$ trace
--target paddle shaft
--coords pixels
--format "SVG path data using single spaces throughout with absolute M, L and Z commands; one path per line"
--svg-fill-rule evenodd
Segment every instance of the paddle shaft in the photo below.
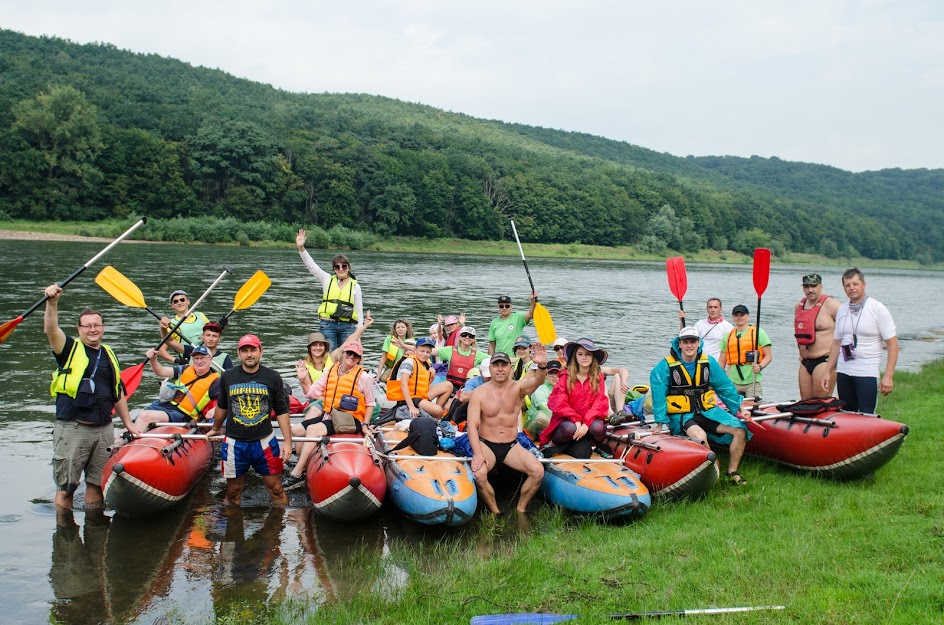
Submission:
M 167 333 L 162 340 L 154 349 L 159 350 L 173 335 L 176 331 L 206 298 L 210 293 L 222 280 L 227 274 L 231 273 L 230 269 L 224 267 L 223 271 L 201 296 Z
M 530 273 L 520 240 L 513 220 L 511 220 L 511 224 L 516 241 L 523 263 L 529 282 L 532 292 L 534 292 L 535 288 Z
M 673 610 L 665 610 L 609 614 L 608 618 L 612 620 L 636 620 L 676 616 L 683 616 L 737 613 L 755 611 L 778 610 L 784 610 L 785 606 L 752 606 Z M 581 615 L 573 614 L 530 613 L 518 613 L 516 614 L 499 614 L 476 616 L 471 618 L 470 625 L 506 625 L 545 624 L 577 619 Z
M 147 218 L 144 217 L 133 225 L 127 230 L 65 279 L 57 284 L 61 288 L 63 288 L 80 275 L 90 266 L 109 251 L 120 242 L 127 237 L 139 227 L 147 222 Z M 45 296 L 20 315 L 20 318 L 25 318 L 46 302 L 49 298 Z

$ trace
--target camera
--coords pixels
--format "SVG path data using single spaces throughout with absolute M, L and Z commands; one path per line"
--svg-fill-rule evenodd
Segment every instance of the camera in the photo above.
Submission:
M 745 363 L 747 364 L 754 363 L 757 359 L 757 351 L 749 351 L 745 353 Z
M 845 345 L 841 345 L 842 356 L 844 361 L 851 361 L 855 359 L 855 344 L 847 344 Z

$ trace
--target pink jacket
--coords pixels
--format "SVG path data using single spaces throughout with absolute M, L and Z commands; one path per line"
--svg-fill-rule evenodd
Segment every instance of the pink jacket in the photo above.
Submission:
M 547 405 L 552 414 L 549 424 L 543 431 L 539 439 L 541 445 L 547 444 L 550 440 L 553 432 L 560 423 L 567 420 L 577 423 L 583 423 L 589 426 L 593 420 L 606 418 L 609 413 L 609 399 L 606 393 L 603 373 L 600 375 L 599 392 L 593 395 L 589 379 L 583 382 L 577 381 L 571 393 L 567 393 L 567 384 L 568 374 L 565 370 L 560 375 L 557 383 L 551 393 Z

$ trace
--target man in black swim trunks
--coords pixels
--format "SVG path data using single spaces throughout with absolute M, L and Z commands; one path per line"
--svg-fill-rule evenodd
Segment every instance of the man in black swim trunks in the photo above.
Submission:
M 519 500 L 516 508 L 519 513 L 525 513 L 528 504 L 537 492 L 544 475 L 543 465 L 537 458 L 517 443 L 522 402 L 526 396 L 534 392 L 545 380 L 547 364 L 547 352 L 543 345 L 538 344 L 533 347 L 533 361 L 537 366 L 536 373 L 516 382 L 512 375 L 511 359 L 504 351 L 493 354 L 490 361 L 491 380 L 479 387 L 472 393 L 468 410 L 468 439 L 473 452 L 471 468 L 482 499 L 493 514 L 500 514 L 493 489 L 488 480 L 488 473 L 500 463 L 525 474 L 527 478 L 521 488 Z
M 802 283 L 804 297 L 795 307 L 795 336 L 798 344 L 800 364 L 798 375 L 800 398 L 805 399 L 822 395 L 823 380 L 829 378 L 828 388 L 831 395 L 836 382 L 836 373 L 826 366 L 832 344 L 836 317 L 840 304 L 834 297 L 823 294 L 822 277 L 818 274 L 813 273 L 803 276 Z

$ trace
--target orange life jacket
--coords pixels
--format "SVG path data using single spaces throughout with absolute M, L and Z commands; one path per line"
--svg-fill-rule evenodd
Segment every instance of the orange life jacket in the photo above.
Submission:
M 357 408 L 352 413 L 357 419 L 364 422 L 367 410 L 365 397 L 358 387 L 358 378 L 364 371 L 363 367 L 357 366 L 342 376 L 340 374 L 340 363 L 331 367 L 327 375 L 323 400 L 323 411 L 326 415 L 330 414 L 333 408 L 343 409 L 339 406 L 342 395 L 351 395 L 357 398 Z
M 413 371 L 408 383 L 411 399 L 428 399 L 429 386 L 434 378 L 434 373 L 427 362 L 421 362 L 414 355 L 409 357 L 413 362 Z M 398 378 L 399 370 L 402 364 L 408 358 L 403 358 L 395 366 L 387 383 L 387 398 L 391 401 L 405 401 L 401 382 Z
M 180 410 L 194 419 L 205 414 L 206 409 L 211 400 L 209 394 L 210 388 L 214 382 L 220 378 L 219 374 L 212 370 L 202 376 L 197 375 L 195 368 L 191 365 L 184 370 L 177 381 L 178 390 L 171 403 Z
M 754 351 L 755 346 L 759 353 L 757 363 L 764 359 L 764 348 L 757 344 L 756 326 L 750 326 L 738 337 L 736 328 L 731 330 L 728 335 L 728 340 L 725 348 L 727 363 L 729 365 L 741 365 L 748 364 L 747 353 Z

